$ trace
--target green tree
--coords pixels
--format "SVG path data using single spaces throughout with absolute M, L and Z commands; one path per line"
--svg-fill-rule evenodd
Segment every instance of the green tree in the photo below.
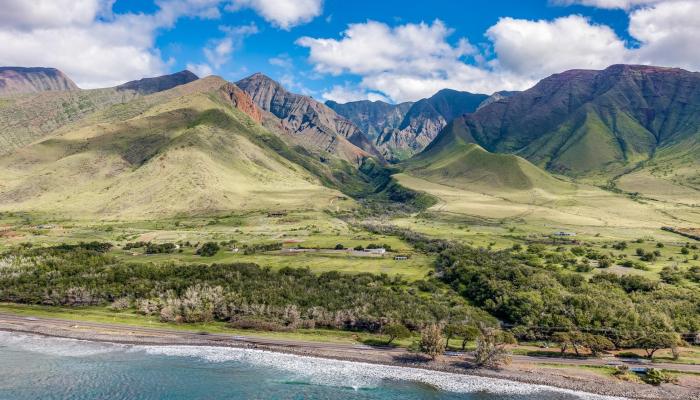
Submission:
M 205 242 L 198 250 L 197 248 L 196 254 L 205 257 L 210 257 L 215 255 L 219 252 L 220 248 L 220 247 L 217 243 L 213 242 Z
M 381 334 L 388 336 L 388 340 L 386 344 L 389 345 L 396 339 L 400 339 L 410 337 L 410 333 L 409 329 L 402 324 L 398 323 L 391 323 L 382 327 Z
M 634 340 L 633 345 L 644 350 L 647 356 L 647 358 L 652 359 L 656 351 L 666 348 L 673 348 L 682 343 L 682 341 L 677 333 L 673 332 L 655 331 L 646 332 L 646 333 Z

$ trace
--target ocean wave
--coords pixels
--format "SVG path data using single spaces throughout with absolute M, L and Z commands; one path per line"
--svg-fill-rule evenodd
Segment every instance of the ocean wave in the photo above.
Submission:
M 0 345 L 25 351 L 56 356 L 77 357 L 84 357 L 124 350 L 127 346 L 113 343 L 104 343 L 65 338 L 57 338 L 28 334 L 0 331 Z
M 343 387 L 351 387 L 355 389 L 377 387 L 385 380 L 404 381 L 426 384 L 445 391 L 460 393 L 486 392 L 495 394 L 514 395 L 531 395 L 544 392 L 565 394 L 583 400 L 620 400 L 620 397 L 605 396 L 533 384 L 521 383 L 500 379 L 426 370 L 417 368 L 381 365 L 357 362 L 333 360 L 321 358 L 286 354 L 260 350 L 218 347 L 196 346 L 134 346 L 133 351 L 143 351 L 149 354 L 182 357 L 195 357 L 211 362 L 227 362 L 232 361 L 245 363 L 258 367 L 279 369 L 315 384 Z
M 417 368 L 381 365 L 286 354 L 261 350 L 206 346 L 186 346 L 170 345 L 164 346 L 128 345 L 63 338 L 55 338 L 36 335 L 5 332 L 0 332 L 0 346 L 57 356 L 76 357 L 84 357 L 113 352 L 139 352 L 156 356 L 193 357 L 212 363 L 231 362 L 238 362 L 255 367 L 273 369 L 286 372 L 288 381 L 338 387 L 350 387 L 356 389 L 374 388 L 387 381 L 401 381 L 418 383 L 428 385 L 444 391 L 459 393 L 485 392 L 494 394 L 513 395 L 535 395 L 539 393 L 557 393 L 574 399 L 591 400 L 620 400 L 620 397 L 604 396 L 571 390 L 555 388 L 542 385 L 521 383 L 500 379 L 426 370 Z

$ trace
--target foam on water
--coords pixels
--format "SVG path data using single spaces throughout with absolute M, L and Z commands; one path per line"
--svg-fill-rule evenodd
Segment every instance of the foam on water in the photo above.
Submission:
M 204 346 L 166 346 L 126 345 L 60 338 L 52 338 L 35 335 L 0 332 L 0 346 L 56 356 L 79 357 L 86 357 L 113 352 L 140 352 L 150 355 L 182 357 L 194 357 L 212 363 L 236 362 L 256 367 L 283 371 L 292 377 L 291 380 L 326 386 L 359 388 L 373 388 L 381 385 L 382 381 L 405 381 L 426 384 L 445 391 L 460 393 L 486 392 L 495 394 L 514 395 L 530 395 L 544 392 L 565 394 L 584 400 L 616 400 L 620 397 L 603 396 L 540 385 L 521 383 L 500 379 L 434 371 L 408 367 L 388 366 L 367 363 L 333 360 L 314 357 L 293 355 L 260 350 Z
M 389 366 L 357 362 L 333 360 L 321 358 L 278 353 L 260 350 L 201 346 L 135 346 L 133 350 L 142 350 L 149 354 L 185 357 L 196 357 L 212 362 L 238 361 L 260 367 L 280 369 L 315 384 L 359 388 L 376 387 L 384 380 L 393 380 L 415 382 L 430 385 L 442 390 L 460 393 L 487 392 L 496 394 L 525 395 L 546 392 L 554 392 L 571 395 L 586 400 L 610 400 L 623 398 L 608 396 L 603 396 L 570 390 L 554 388 L 542 385 L 527 384 L 500 379 L 434 371 L 407 367 Z
M 126 346 L 113 343 L 103 343 L 64 338 L 53 338 L 36 335 L 15 333 L 0 331 L 0 346 L 10 347 L 26 351 L 56 356 L 79 357 L 84 357 L 124 350 Z

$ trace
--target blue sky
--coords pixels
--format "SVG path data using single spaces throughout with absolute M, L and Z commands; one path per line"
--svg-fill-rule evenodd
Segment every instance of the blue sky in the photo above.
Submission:
M 699 70 L 700 58 L 692 40 L 700 35 L 700 2 L 696 0 L 474 0 L 470 1 L 328 0 L 39 0 L 31 3 L 21 0 L 7 0 L 5 16 L 0 15 L 0 65 L 39 65 L 61 68 L 82 87 L 110 86 L 126 80 L 188 68 L 201 75 L 213 73 L 232 81 L 260 71 L 282 82 L 289 89 L 319 98 L 346 101 L 366 98 L 393 101 L 417 100 L 445 87 L 485 93 L 506 89 L 525 89 L 543 77 L 572 68 L 601 68 L 617 62 L 656 64 Z

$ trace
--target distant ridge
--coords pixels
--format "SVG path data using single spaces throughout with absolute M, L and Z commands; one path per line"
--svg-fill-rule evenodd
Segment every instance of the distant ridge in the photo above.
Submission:
M 199 79 L 198 76 L 188 70 L 184 70 L 179 72 L 167 75 L 136 80 L 125 83 L 116 87 L 117 90 L 132 90 L 137 92 L 140 94 L 150 94 L 170 89 L 176 86 L 182 85 L 193 81 Z
M 366 158 L 372 156 L 382 159 L 381 155 L 368 138 L 359 128 L 348 119 L 337 114 L 334 110 L 310 97 L 289 92 L 280 84 L 264 74 L 257 73 L 236 82 L 236 85 L 249 95 L 260 108 L 272 114 L 277 119 L 271 129 L 284 131 L 294 143 L 310 150 L 327 152 L 338 156 L 350 162 L 357 163 Z
M 399 160 L 407 158 L 420 151 L 432 141 L 442 128 L 454 118 L 463 114 L 474 112 L 489 96 L 482 94 L 477 94 L 449 89 L 442 89 L 429 98 L 422 99 L 416 102 L 407 102 L 396 104 L 391 104 L 381 101 L 356 101 L 343 104 L 328 100 L 325 104 L 354 123 L 364 131 L 369 137 L 375 141 L 375 145 L 387 159 Z
M 0 96 L 8 95 L 49 91 L 79 90 L 78 86 L 67 76 L 62 72 L 56 68 L 34 67 L 0 67 Z
M 484 106 L 474 113 L 459 117 L 438 136 L 424 152 L 433 154 L 440 149 L 450 149 L 455 137 L 477 144 L 492 152 L 514 153 L 551 172 L 580 178 L 604 180 L 623 174 L 643 162 L 663 156 L 666 163 L 681 156 L 687 161 L 699 162 L 700 155 L 700 73 L 680 69 L 639 65 L 613 65 L 603 70 L 571 70 L 556 74 L 544 79 L 531 88 Z

